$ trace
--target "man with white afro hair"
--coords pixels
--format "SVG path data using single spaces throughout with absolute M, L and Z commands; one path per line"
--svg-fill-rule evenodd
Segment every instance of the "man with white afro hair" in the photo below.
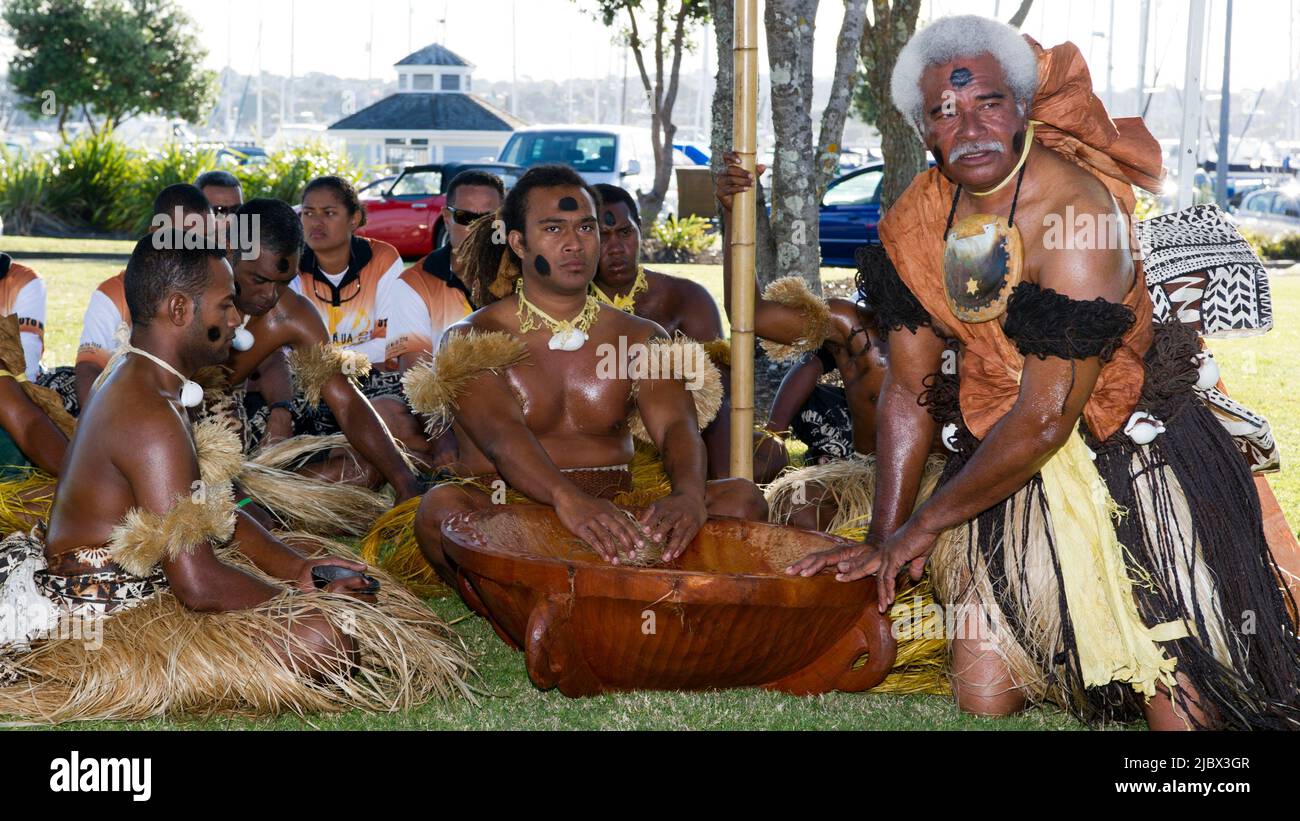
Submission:
M 913 37 L 899 54 L 891 80 L 891 95 L 895 107 L 904 114 L 918 131 L 922 131 L 923 99 L 919 79 L 926 68 L 947 63 L 957 59 L 991 55 L 999 65 L 1006 83 L 1013 93 L 1019 114 L 1028 112 L 1038 85 L 1037 60 L 1032 49 L 1017 29 L 995 20 L 973 15 L 944 17 L 929 25 Z
M 953 690 L 961 710 L 999 716 L 1048 699 L 1091 721 L 1146 719 L 1151 728 L 1300 728 L 1300 654 L 1291 595 L 1280 584 L 1275 560 L 1296 544 L 1287 528 L 1268 529 L 1250 467 L 1195 387 L 1201 342 L 1189 324 L 1153 324 L 1153 300 L 1128 240 L 1135 184 L 1156 191 L 1162 173 L 1160 148 L 1138 118 L 1112 120 L 1095 94 L 1083 55 L 1070 42 L 1047 50 L 1001 23 L 969 16 L 940 19 L 918 33 L 900 54 L 892 79 L 893 100 L 914 125 L 938 165 L 918 175 L 878 226 L 892 266 L 880 267 L 860 282 L 887 342 L 888 358 L 876 408 L 876 481 L 870 533 L 863 544 L 813 555 L 788 569 L 807 576 L 835 564 L 841 581 L 876 575 L 878 608 L 887 612 L 901 571 L 919 580 L 928 564 L 935 595 L 955 624 L 949 647 Z M 937 435 L 950 452 L 937 490 L 917 505 L 927 455 Z M 942 368 L 949 340 L 960 349 L 956 368 Z M 1268 622 L 1243 627 L 1244 612 Z

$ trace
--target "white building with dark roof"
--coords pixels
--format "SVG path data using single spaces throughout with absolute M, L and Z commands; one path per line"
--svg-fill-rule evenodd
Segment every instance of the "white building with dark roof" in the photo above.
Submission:
M 397 62 L 398 92 L 340 120 L 329 127 L 329 134 L 344 139 L 350 158 L 365 165 L 383 164 L 397 169 L 409 165 L 494 159 L 512 132 L 525 124 L 497 107 L 471 94 L 473 65 L 442 45 L 430 44 Z

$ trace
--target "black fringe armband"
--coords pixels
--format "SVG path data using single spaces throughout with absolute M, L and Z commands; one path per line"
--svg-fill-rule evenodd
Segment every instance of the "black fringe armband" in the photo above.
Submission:
M 860 247 L 855 254 L 858 270 L 856 284 L 862 297 L 875 314 L 878 331 L 883 334 L 906 327 L 913 334 L 922 326 L 931 324 L 931 317 L 900 277 L 887 255 L 882 245 L 878 243 Z
M 1022 282 L 1011 292 L 1003 331 L 1022 355 L 1044 359 L 1050 356 L 1066 359 L 1085 359 L 1098 356 L 1104 362 L 1109 361 L 1121 344 L 1124 335 L 1136 321 L 1133 311 L 1127 306 L 1098 298 L 1090 301 L 1076 300 L 1032 283 Z

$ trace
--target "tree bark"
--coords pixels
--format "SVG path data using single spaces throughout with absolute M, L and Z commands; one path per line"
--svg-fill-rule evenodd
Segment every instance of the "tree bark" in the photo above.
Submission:
M 711 169 L 715 177 L 723 165 L 723 154 L 733 148 L 734 100 L 734 0 L 710 0 L 711 17 L 713 21 L 718 68 L 715 77 L 711 129 Z M 776 261 L 764 188 L 760 183 L 756 192 L 756 227 L 755 240 L 756 280 L 762 284 L 775 279 Z M 720 208 L 718 214 L 721 225 Z
M 657 219 L 671 181 L 673 158 L 672 142 L 677 130 L 671 119 L 679 85 L 680 68 L 684 50 L 685 26 L 688 10 L 686 3 L 682 1 L 672 19 L 671 64 L 665 85 L 665 56 L 664 39 L 666 28 L 667 0 L 657 0 L 655 16 L 654 66 L 655 74 L 652 80 L 646 67 L 635 13 L 636 8 L 629 4 L 627 8 L 630 25 L 631 46 L 651 111 L 651 133 L 655 164 L 652 190 L 638 195 L 642 231 L 647 231 Z
M 710 13 L 714 29 L 717 66 L 712 104 L 710 155 L 711 172 L 716 176 L 723 167 L 723 153 L 732 147 L 734 108 L 734 0 L 710 0 Z
M 773 158 L 771 216 L 765 240 L 761 217 L 757 239 L 775 257 L 771 266 L 759 265 L 758 278 L 763 285 L 782 275 L 800 275 L 814 292 L 820 293 L 819 208 L 822 194 L 836 171 L 866 13 L 866 0 L 847 0 L 837 42 L 836 61 L 830 96 L 821 117 L 815 144 L 811 116 L 813 89 L 812 56 L 818 0 L 769 0 L 765 9 L 771 89 L 772 116 L 777 149 Z
M 770 227 L 776 255 L 776 271 L 758 272 L 763 286 L 776 276 L 797 275 L 804 278 L 814 293 L 820 293 L 820 256 L 817 242 L 818 206 L 815 159 L 811 115 L 812 57 L 817 0 L 769 0 L 765 5 L 764 20 L 767 36 L 772 117 L 776 148 L 773 159 Z
M 873 98 L 877 115 L 876 125 L 881 135 L 885 172 L 880 195 L 882 212 L 886 211 L 903 193 L 916 175 L 927 168 L 926 149 L 907 117 L 893 105 L 889 90 L 893 71 L 900 51 L 914 33 L 921 2 L 914 0 L 873 0 L 873 21 L 864 27 L 860 56 L 866 75 L 867 91 Z
M 844 0 L 845 12 L 837 42 L 835 66 L 830 96 L 822 115 L 818 138 L 816 191 L 818 202 L 835 173 L 841 148 L 841 142 L 850 102 L 860 46 L 866 21 L 867 0 Z
M 1016 28 L 1020 28 L 1025 20 L 1033 4 L 1033 0 L 1021 0 L 1021 4 L 1014 15 L 1008 22 L 1009 25 Z

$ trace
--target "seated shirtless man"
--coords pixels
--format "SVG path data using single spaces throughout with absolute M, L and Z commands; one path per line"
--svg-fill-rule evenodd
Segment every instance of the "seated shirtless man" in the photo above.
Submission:
M 704 446 L 691 393 L 675 378 L 633 380 L 600 368 L 611 348 L 645 346 L 668 335 L 660 325 L 602 304 L 588 293 L 599 259 L 598 195 L 571 168 L 541 165 L 526 172 L 508 195 L 501 212 L 510 254 L 523 273 L 515 291 L 449 328 L 430 372 L 447 383 L 450 364 L 486 337 L 515 349 L 505 360 L 487 361 L 465 378 L 447 409 L 458 440 L 461 476 L 497 476 L 526 497 L 554 508 L 562 523 L 613 563 L 622 554 L 633 554 L 648 538 L 663 544 L 666 561 L 678 557 L 710 514 L 765 519 L 766 508 L 753 483 L 734 479 L 706 482 Z M 612 488 L 634 452 L 629 417 L 635 412 L 662 459 L 673 490 L 632 521 L 594 486 L 602 482 Z M 416 536 L 424 556 L 446 580 L 455 574 L 443 552 L 440 525 L 451 514 L 490 507 L 493 498 L 488 490 L 449 482 L 426 492 L 416 518 Z
M 268 582 L 219 559 L 212 547 L 224 540 L 217 536 L 177 545 L 181 537 L 158 532 L 169 548 L 159 557 L 111 547 L 130 511 L 156 516 L 165 523 L 178 505 L 191 505 L 202 482 L 194 435 L 182 399 L 190 379 L 200 368 L 226 361 L 240 319 L 230 266 L 219 252 L 198 250 L 158 250 L 148 236 L 137 244 L 125 273 L 125 292 L 132 319 L 131 351 L 95 391 L 79 419 L 50 517 L 45 550 L 50 573 L 69 577 L 124 569 L 124 580 L 154 576 L 159 563 L 167 587 L 187 609 L 210 612 L 250 609 L 279 595 L 285 585 L 313 591 L 312 567 L 328 564 L 364 571 L 363 563 L 340 559 L 308 559 L 276 539 L 241 511 L 236 511 L 233 535 L 241 551 L 253 564 L 282 584 Z M 291 630 L 315 650 L 331 658 L 352 650 L 351 640 L 319 616 L 295 622 Z M 361 591 L 367 583 L 357 574 L 332 582 L 328 590 L 345 593 Z
M 257 218 L 259 227 L 259 254 L 247 260 L 242 250 L 231 250 L 230 259 L 234 267 L 236 310 L 253 338 L 251 349 L 233 352 L 225 364 L 232 368 L 231 384 L 238 384 L 269 361 L 273 364 L 284 346 L 312 361 L 311 374 L 299 374 L 311 405 L 323 396 L 348 440 L 363 460 L 361 475 L 344 477 L 372 487 L 385 480 L 393 487 L 399 502 L 419 494 L 419 482 L 401 457 L 385 425 L 350 377 L 348 360 L 328 355 L 330 338 L 317 310 L 303 297 L 288 287 L 298 275 L 298 257 L 303 238 L 301 222 L 290 206 L 278 200 L 259 198 L 242 204 L 236 213 L 236 220 Z M 271 407 L 271 424 L 290 420 L 291 388 L 287 380 L 271 383 L 274 367 L 263 369 L 262 392 Z M 322 477 L 341 478 L 339 465 L 355 461 L 349 455 L 321 468 Z
M 715 360 L 723 370 L 724 388 L 729 393 L 729 352 L 716 302 L 706 289 L 692 280 L 645 269 L 640 263 L 641 236 L 638 209 L 634 197 L 622 187 L 600 183 L 595 187 L 601 197 L 601 256 L 591 293 L 603 302 L 658 324 L 671 335 L 681 333 L 718 351 L 714 346 L 721 343 L 721 361 Z M 725 399 L 719 413 L 703 432 L 708 454 L 708 475 L 712 478 L 728 477 L 730 466 L 730 423 L 729 404 Z M 766 436 L 760 438 L 754 461 L 755 481 L 762 483 L 769 481 L 786 466 L 786 456 L 778 441 Z

